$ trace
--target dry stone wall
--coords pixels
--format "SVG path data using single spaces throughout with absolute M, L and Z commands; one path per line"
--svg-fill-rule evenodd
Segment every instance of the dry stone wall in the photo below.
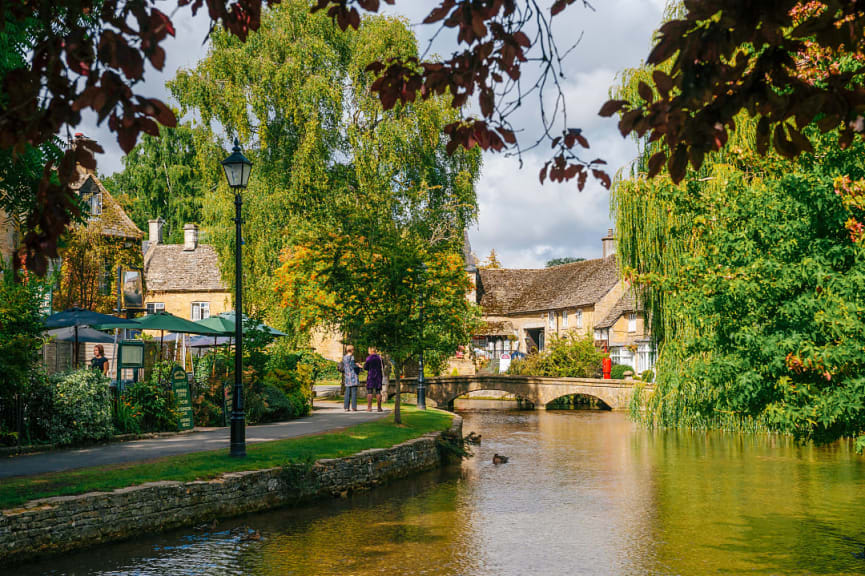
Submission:
M 145 533 L 151 533 L 251 512 L 292 505 L 322 497 L 344 495 L 439 466 L 444 459 L 438 444 L 441 437 L 461 438 L 462 419 L 455 415 L 451 430 L 426 435 L 386 449 L 368 450 L 346 458 L 320 460 L 311 465 L 298 464 L 285 467 L 226 474 L 215 480 L 188 482 L 156 482 L 112 491 L 34 500 L 19 508 L 0 511 L 0 565 L 14 563 L 39 555 L 61 552 L 128 538 Z

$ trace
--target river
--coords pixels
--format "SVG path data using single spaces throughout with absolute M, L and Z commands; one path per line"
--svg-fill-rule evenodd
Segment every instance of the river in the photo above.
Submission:
M 484 437 L 473 458 L 455 466 L 344 499 L 238 518 L 195 530 L 184 530 L 61 556 L 15 568 L 15 574 L 124 575 L 374 575 L 545 575 L 865 574 L 865 461 L 845 442 L 826 447 L 798 446 L 786 437 L 722 433 L 650 432 L 631 424 L 624 414 L 593 411 L 499 411 L 464 412 L 464 432 L 476 431 Z M 492 464 L 493 453 L 508 455 L 510 462 L 497 466 Z

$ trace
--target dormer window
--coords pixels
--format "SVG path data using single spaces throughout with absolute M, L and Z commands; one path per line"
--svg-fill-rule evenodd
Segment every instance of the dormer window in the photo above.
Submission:
M 91 194 L 88 200 L 88 202 L 90 209 L 90 217 L 98 216 L 102 214 L 102 192 L 96 192 Z

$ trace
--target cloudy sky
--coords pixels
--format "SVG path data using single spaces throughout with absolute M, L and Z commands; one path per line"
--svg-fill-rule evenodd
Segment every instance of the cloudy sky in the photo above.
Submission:
M 589 258 L 601 256 L 601 238 L 612 225 L 609 214 L 608 192 L 590 179 L 586 189 L 580 193 L 574 183 L 541 185 L 538 180 L 539 169 L 549 157 L 549 149 L 545 146 L 523 156 L 522 169 L 517 159 L 485 153 L 482 175 L 478 185 L 479 219 L 469 232 L 474 252 L 483 260 L 493 248 L 505 267 L 541 267 L 551 258 L 574 256 Z M 580 43 L 565 62 L 564 88 L 570 126 L 581 127 L 592 145 L 589 158 L 602 157 L 608 162 L 611 174 L 634 158 L 635 147 L 618 134 L 615 120 L 598 118 L 597 114 L 619 70 L 638 65 L 649 52 L 651 35 L 661 20 L 665 0 L 593 0 L 594 11 L 585 9 L 577 2 L 554 20 L 561 47 L 565 47 L 582 35 Z M 205 55 L 207 47 L 203 43 L 209 23 L 204 13 L 193 19 L 185 8 L 173 17 L 178 34 L 166 46 L 168 56 L 164 72 L 148 70 L 144 93 L 170 100 L 164 82 L 174 77 L 177 68 L 189 68 Z M 102 143 L 107 152 L 99 158 L 101 172 L 107 174 L 120 170 L 122 153 L 105 126 L 96 126 L 94 116 L 88 116 L 80 129 Z M 528 143 L 539 121 L 539 105 L 529 101 L 513 124 L 523 131 L 523 140 Z M 400 0 L 391 12 L 403 15 L 412 23 L 420 23 L 433 3 L 414 0 Z M 440 54 L 451 53 L 453 40 L 444 34 L 436 40 L 433 52 Z M 423 46 L 431 30 L 424 26 L 414 26 Z

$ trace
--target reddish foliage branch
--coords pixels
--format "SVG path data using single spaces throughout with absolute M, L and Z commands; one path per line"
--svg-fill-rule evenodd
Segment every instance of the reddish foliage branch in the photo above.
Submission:
M 646 61 L 650 65 L 668 64 L 669 73 L 657 69 L 653 76 L 653 87 L 641 82 L 639 92 L 642 104 L 610 99 L 600 110 L 602 117 L 620 113 L 619 127 L 622 134 L 648 135 L 649 142 L 662 140 L 671 153 L 657 152 L 649 161 L 649 176 L 655 176 L 665 164 L 674 182 L 683 180 L 689 162 L 696 170 L 707 153 L 720 150 L 728 140 L 728 131 L 735 129 L 735 116 L 744 110 L 759 119 L 756 130 L 757 149 L 762 155 L 771 147 L 788 159 L 813 148 L 802 130 L 814 122 L 823 133 L 840 127 L 839 145 L 847 147 L 855 135 L 865 133 L 865 89 L 862 85 L 862 52 L 865 35 L 865 0 L 807 2 L 784 0 L 770 2 L 734 0 L 705 0 L 685 3 L 687 12 L 683 18 L 671 20 L 661 27 L 658 40 Z M 831 64 L 816 73 L 827 53 L 853 56 L 846 67 Z
M 449 140 L 447 150 L 451 153 L 461 146 L 467 149 L 476 146 L 497 152 L 508 151 L 518 155 L 545 142 L 551 143 L 555 155 L 543 168 L 539 177 L 542 183 L 548 175 L 552 181 L 577 180 L 578 189 L 583 189 L 589 173 L 608 188 L 611 180 L 601 168 L 601 160 L 583 161 L 577 147 L 588 148 L 589 144 L 579 129 L 568 127 L 564 94 L 559 80 L 563 75 L 562 60 L 566 54 L 560 51 L 552 34 L 551 18 L 576 1 L 591 9 L 587 0 L 557 0 L 548 13 L 534 0 L 441 0 L 422 22 L 426 25 L 440 25 L 439 32 L 445 29 L 455 29 L 458 44 L 466 46 L 441 62 L 428 62 L 418 58 L 396 59 L 371 63 L 367 69 L 377 75 L 371 89 L 378 93 L 384 109 L 435 95 L 450 95 L 453 108 L 461 108 L 475 97 L 481 118 L 467 118 L 444 127 Z M 526 148 L 521 147 L 509 118 L 530 95 L 536 96 L 540 105 L 543 133 L 539 139 Z M 375 13 L 380 7 L 379 0 L 318 0 L 312 11 L 325 10 L 342 29 L 360 26 L 360 9 Z M 525 86 L 522 72 L 526 65 L 537 65 L 540 70 L 537 80 Z M 556 92 L 554 109 L 549 116 L 544 108 L 544 91 L 552 87 Z M 558 119 L 565 127 L 556 131 Z
M 99 123 L 107 119 L 110 130 L 117 134 L 118 143 L 125 152 L 132 150 L 141 132 L 158 135 L 159 125 L 174 126 L 177 120 L 169 107 L 159 100 L 136 93 L 134 89 L 144 76 L 145 61 L 159 71 L 165 65 L 165 52 L 161 42 L 176 33 L 170 18 L 156 7 L 156 0 L 12 0 L 2 4 L 3 27 L 13 24 L 24 29 L 30 46 L 27 65 L 8 71 L 1 82 L 5 101 L 0 117 L 0 148 L 21 153 L 27 145 L 38 146 L 54 138 L 63 128 L 80 124 L 82 110 L 89 108 L 97 114 Z M 92 145 L 69 148 L 59 163 L 46 166 L 39 188 L 37 209 L 26 217 L 28 229 L 17 262 L 38 273 L 45 273 L 49 257 L 57 257 L 57 240 L 78 212 L 72 186 L 77 179 L 74 163 L 95 167 Z M 190 5 L 194 13 L 206 4 L 211 20 L 242 39 L 260 26 L 262 0 L 178 0 L 178 6 Z

